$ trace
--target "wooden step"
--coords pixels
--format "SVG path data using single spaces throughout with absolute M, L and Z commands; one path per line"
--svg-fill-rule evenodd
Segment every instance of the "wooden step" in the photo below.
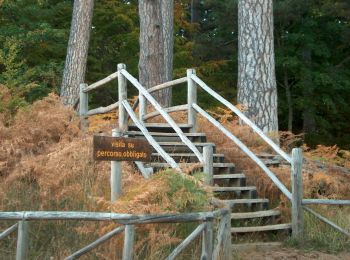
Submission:
M 280 215 L 280 211 L 276 210 L 266 210 L 262 211 L 251 212 L 237 213 L 231 213 L 231 219 L 239 220 L 240 219 L 244 219 L 259 218 L 275 216 L 279 216 Z
M 222 186 L 241 187 L 246 186 L 246 177 L 244 174 L 240 173 L 234 173 L 234 171 L 231 171 L 231 174 L 215 174 L 213 175 L 214 185 Z
M 194 163 L 199 161 L 195 154 L 191 153 L 169 153 L 169 156 L 173 158 L 176 162 L 187 162 Z M 224 155 L 222 154 L 213 154 L 213 161 L 216 163 L 220 163 L 224 162 Z M 151 156 L 152 161 L 155 161 L 164 162 L 164 159 L 157 153 L 152 153 L 152 158 Z
M 234 172 L 234 167 L 236 166 L 232 163 L 213 163 L 213 168 L 214 174 L 223 174 L 230 173 Z M 197 163 L 178 163 L 179 167 L 182 168 L 189 168 L 192 166 L 196 166 L 192 172 L 199 172 L 203 171 L 203 166 Z M 166 163 L 158 162 L 152 162 L 145 165 L 148 167 L 152 167 L 156 170 L 153 171 L 155 172 L 159 170 L 164 169 L 171 167 Z
M 243 187 L 213 187 L 212 190 L 214 192 L 228 192 L 245 191 L 249 191 L 256 190 L 256 187 L 254 186 L 247 186 Z
M 215 180 L 226 179 L 239 179 L 246 178 L 245 174 L 241 174 L 237 173 L 238 174 L 225 174 L 213 175 L 213 179 Z
M 192 151 L 187 145 L 182 142 L 158 142 L 158 143 L 166 152 L 171 153 L 192 153 Z M 203 152 L 203 147 L 208 145 L 212 145 L 213 147 L 213 153 L 217 152 L 216 151 L 216 148 L 214 144 L 212 143 L 196 142 L 192 143 L 195 145 L 200 152 Z
M 236 205 L 237 204 L 248 204 L 265 203 L 269 203 L 269 200 L 264 198 L 259 198 L 255 199 L 243 199 L 225 200 L 221 200 L 219 201 L 227 205 L 232 206 Z
M 258 198 L 240 198 L 238 199 L 224 199 L 218 200 L 219 202 L 220 203 L 214 202 L 218 204 L 221 203 L 231 208 L 232 211 L 235 212 L 259 211 L 266 210 L 268 207 L 269 200 L 268 199 Z
M 165 132 L 150 132 L 150 134 L 154 137 L 156 141 L 161 142 L 167 142 L 165 141 L 172 142 L 181 142 L 181 140 L 177 133 Z M 187 138 L 193 142 L 206 142 L 206 134 L 204 133 L 184 133 Z M 143 136 L 143 133 L 140 131 L 127 131 L 126 134 L 130 137 L 136 137 Z
M 245 243 L 239 244 L 233 243 L 232 246 L 232 250 L 235 252 L 254 251 L 270 250 L 272 249 L 279 248 L 279 250 L 282 246 L 283 245 L 282 242 L 258 242 L 256 243 Z
M 286 230 L 290 230 L 291 228 L 291 223 L 288 223 L 284 224 L 279 224 L 262 226 L 258 226 L 242 227 L 237 227 L 231 228 L 231 232 L 234 233 L 245 233 L 262 232 L 269 231 Z
M 150 133 L 151 132 L 160 132 L 171 133 L 175 133 L 175 131 L 169 124 L 163 123 L 145 123 L 144 125 Z M 192 128 L 192 125 L 188 124 L 177 124 L 184 133 L 189 133 L 191 128 Z M 128 128 L 129 131 L 139 131 L 139 128 L 135 125 L 129 125 Z

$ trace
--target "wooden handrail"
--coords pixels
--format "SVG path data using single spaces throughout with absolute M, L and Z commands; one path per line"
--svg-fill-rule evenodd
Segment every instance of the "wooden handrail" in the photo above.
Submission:
M 89 252 L 103 243 L 107 241 L 116 235 L 124 231 L 125 229 L 124 225 L 109 232 L 96 240 L 90 244 L 79 250 L 69 256 L 64 259 L 67 260 L 72 260 L 77 258 Z
M 199 78 L 195 75 L 191 75 L 191 77 L 198 85 L 215 98 L 234 112 L 242 121 L 249 126 L 267 143 L 280 155 L 288 162 L 291 163 L 292 161 L 290 156 L 286 153 L 268 137 L 264 134 L 262 130 L 259 128 L 248 118 L 236 107 L 217 93 L 214 91 L 208 86 Z
M 170 107 L 164 108 L 164 109 L 167 113 L 171 113 L 180 111 L 184 111 L 188 109 L 188 105 L 186 104 L 182 105 L 181 105 Z M 143 120 L 147 120 L 149 119 L 157 116 L 161 114 L 160 113 L 159 111 L 154 111 L 147 114 L 143 117 Z
M 154 148 L 171 167 L 181 172 L 181 171 L 178 165 L 174 160 L 173 158 L 169 156 L 167 152 L 163 149 L 148 131 L 146 127 L 140 122 L 133 110 L 129 104 L 125 99 L 122 103 L 128 113 L 135 124 L 141 131 L 145 137 L 148 141 Z
M 90 85 L 83 90 L 84 93 L 86 93 L 90 91 L 98 88 L 104 85 L 117 78 L 118 76 L 118 72 L 116 72 L 112 74 L 103 79 L 100 80 Z
M 350 200 L 343 200 L 325 199 L 303 199 L 302 202 L 303 205 L 317 204 L 332 205 L 350 205 Z
M 209 212 L 183 213 L 165 214 L 136 215 L 105 212 L 85 212 L 63 211 L 32 211 L 10 212 L 0 212 L 0 220 L 15 220 L 19 221 L 26 220 L 30 221 L 39 220 L 72 220 L 95 221 L 113 221 L 117 223 L 126 225 L 129 224 L 141 224 L 183 222 L 205 221 L 209 219 L 213 219 L 219 216 L 225 215 L 230 210 L 226 209 L 220 209 L 215 211 Z
M 175 131 L 183 142 L 192 150 L 197 157 L 200 162 L 204 163 L 203 157 L 202 155 L 197 148 L 184 134 L 180 128 L 176 123 L 160 105 L 148 91 L 140 84 L 136 78 L 135 78 L 124 69 L 120 70 L 120 72 L 136 87 L 139 91 L 154 107 L 157 111 L 159 111 L 162 116 L 167 122 Z
M 305 206 L 303 206 L 303 209 L 314 216 L 319 219 L 323 222 L 329 225 L 338 231 L 347 236 L 350 238 L 350 232 L 338 226 L 338 225 L 324 217 L 319 214 L 313 210 Z
M 5 230 L 1 233 L 0 234 L 0 240 L 4 239 L 5 238 L 9 235 L 14 232 L 18 229 L 18 223 L 15 224 Z
M 245 154 L 249 156 L 252 160 L 256 162 L 258 166 L 262 169 L 284 194 L 286 195 L 289 200 L 291 200 L 292 196 L 291 192 L 287 189 L 285 185 L 275 176 L 273 172 L 272 173 L 261 160 L 245 145 L 235 136 L 229 131 L 224 127 L 216 120 L 205 111 L 196 104 L 193 104 L 193 108 L 215 126 L 240 147 Z
M 176 258 L 183 250 L 205 229 L 206 225 L 206 223 L 202 223 L 186 238 L 180 243 L 166 259 L 167 260 L 172 260 Z
M 146 90 L 150 93 L 171 87 L 172 87 L 179 84 L 184 83 L 187 81 L 187 77 L 183 77 L 178 79 L 177 79 L 160 84 L 155 86 L 148 89 Z

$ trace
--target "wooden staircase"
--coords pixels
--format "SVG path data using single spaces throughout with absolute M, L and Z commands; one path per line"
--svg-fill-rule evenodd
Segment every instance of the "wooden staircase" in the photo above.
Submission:
M 216 152 L 215 144 L 213 144 L 213 166 L 214 170 L 213 181 L 213 191 L 215 198 L 215 203 L 225 205 L 231 208 L 232 212 L 231 217 L 231 227 L 233 248 L 236 250 L 242 250 L 274 245 L 280 245 L 280 241 L 286 237 L 291 232 L 291 223 L 280 224 L 280 217 L 280 211 L 269 208 L 269 200 L 265 198 L 260 198 L 258 194 L 255 186 L 247 186 L 245 174 L 235 172 L 235 165 L 229 162 L 225 162 L 225 155 Z M 198 159 L 195 155 L 180 139 L 178 135 L 174 132 L 173 128 L 166 124 L 144 123 L 145 126 L 153 137 L 170 156 L 182 167 L 189 168 L 197 163 L 198 165 L 195 171 L 201 171 L 202 167 L 198 163 Z M 192 125 L 186 124 L 179 124 L 179 126 L 184 133 L 193 143 L 201 153 L 204 146 L 209 144 L 204 133 L 190 133 Z M 170 167 L 155 150 L 152 154 L 152 161 L 144 166 L 148 167 L 152 167 L 154 172 Z M 134 125 L 130 125 L 126 134 L 130 137 L 143 137 L 143 133 Z M 275 165 L 278 163 L 272 157 L 265 155 L 262 158 L 267 165 Z

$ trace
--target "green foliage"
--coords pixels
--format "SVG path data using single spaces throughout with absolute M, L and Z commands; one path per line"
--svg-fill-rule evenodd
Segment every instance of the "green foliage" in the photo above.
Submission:
M 303 131 L 304 111 L 308 109 L 315 123 L 315 131 L 306 135 L 309 143 L 337 144 L 349 149 L 350 124 L 348 118 L 350 114 L 350 71 L 349 66 L 350 58 L 350 25 L 350 3 L 345 0 L 309 0 L 276 0 L 274 6 L 276 68 L 279 98 L 279 115 L 280 129 L 284 131 L 287 127 L 288 104 L 286 97 L 286 84 L 290 88 L 294 113 L 293 128 L 295 132 Z M 15 113 L 18 108 L 44 96 L 53 91 L 58 92 L 60 84 L 65 58 L 71 20 L 72 0 L 5 0 L 0 2 L 0 84 L 5 85 L 14 100 L 6 103 L 2 102 L 2 109 Z M 185 76 L 186 68 L 193 67 L 197 69 L 197 74 L 213 88 L 232 102 L 236 101 L 237 63 L 237 0 L 221 1 L 208 0 L 200 1 L 200 18 L 198 23 L 190 24 L 190 0 L 175 0 L 174 78 Z M 118 63 L 126 63 L 130 72 L 134 75 L 138 75 L 139 34 L 138 1 L 126 1 L 100 0 L 95 3 L 87 69 L 86 82 L 92 83 L 114 72 Z M 107 87 L 90 95 L 91 107 L 108 105 L 117 100 L 117 89 L 114 81 Z M 174 92 L 173 104 L 183 104 L 186 100 L 186 89 L 185 84 Z M 219 105 L 207 94 L 199 92 L 199 105 L 208 108 Z M 129 96 L 137 95 L 135 88 L 129 88 Z
M 202 185 L 200 184 L 200 180 L 204 178 L 202 174 L 197 175 L 194 177 L 183 176 L 178 173 L 172 170 L 168 170 L 157 174 L 153 178 L 162 178 L 166 177 L 169 187 L 167 194 L 168 197 L 171 201 L 172 208 L 170 209 L 180 212 L 194 212 L 206 210 L 208 207 L 208 193 L 204 190 Z

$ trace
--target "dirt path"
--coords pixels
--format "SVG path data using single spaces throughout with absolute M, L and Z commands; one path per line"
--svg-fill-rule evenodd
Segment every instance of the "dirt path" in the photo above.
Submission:
M 279 250 L 257 251 L 245 252 L 241 252 L 233 259 L 242 260 L 258 260 L 262 259 L 263 260 L 267 259 L 278 260 L 307 260 L 311 259 L 324 260 L 350 260 L 350 252 L 345 252 L 335 255 L 324 253 L 317 251 L 306 251 L 288 248 L 282 248 Z

